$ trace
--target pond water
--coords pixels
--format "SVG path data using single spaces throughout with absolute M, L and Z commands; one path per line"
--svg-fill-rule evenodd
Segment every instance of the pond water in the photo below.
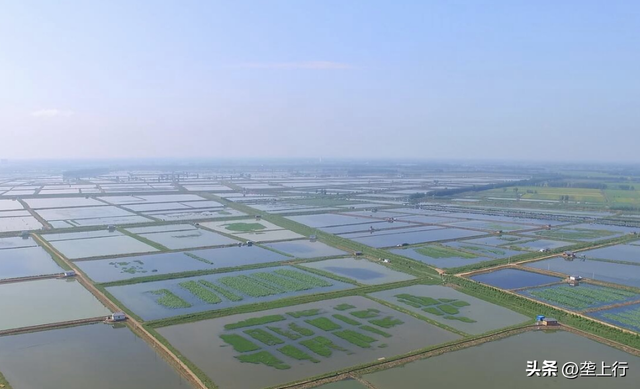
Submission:
M 325 260 L 307 263 L 301 266 L 322 270 L 352 279 L 364 284 L 378 284 L 402 281 L 413 279 L 416 277 L 407 274 L 392 270 L 380 264 L 374 263 L 365 259 L 343 258 Z
M 410 226 L 410 223 L 404 223 L 398 222 L 394 223 L 390 223 L 383 221 L 372 220 L 370 224 L 361 224 L 349 225 L 330 227 L 323 227 L 317 228 L 323 231 L 334 234 L 338 234 L 358 232 L 366 232 L 372 227 L 379 230 L 403 226 Z
M 323 227 L 344 225 L 351 224 L 371 223 L 374 219 L 365 218 L 363 217 L 349 216 L 334 214 L 317 214 L 313 215 L 290 216 L 286 218 L 311 227 Z
M 214 232 L 194 227 L 190 230 L 171 231 L 140 234 L 139 235 L 154 242 L 158 243 L 170 249 L 182 249 L 199 247 L 216 246 L 234 244 L 238 243 L 238 241 Z
M 358 381 L 354 379 L 347 379 L 340 381 L 331 383 L 315 387 L 318 389 L 367 389 L 367 387 L 362 384 Z
M 517 293 L 552 305 L 571 310 L 577 311 L 594 308 L 598 308 L 610 305 L 640 300 L 640 294 L 634 294 L 631 292 L 627 295 L 619 295 L 615 298 L 607 292 L 616 292 L 615 288 L 604 287 L 584 282 L 580 282 L 579 287 L 572 287 L 565 283 L 561 284 L 536 288 L 532 288 L 518 291 Z M 539 293 L 545 293 L 553 292 L 554 289 L 559 290 L 558 294 L 554 296 L 550 299 L 544 298 Z M 591 293 L 601 299 L 599 301 L 591 297 L 586 293 Z M 588 297 L 583 297 L 582 292 Z M 567 301 L 571 304 L 566 304 Z
M 93 206 L 104 206 L 105 203 L 91 198 L 77 197 L 65 197 L 61 198 L 41 198 L 29 199 L 23 200 L 33 209 L 58 208 L 76 207 Z
M 74 259 L 104 256 L 150 252 L 158 251 L 157 249 L 126 235 L 116 235 L 107 237 L 89 238 L 70 240 L 62 240 L 50 242 L 53 247 L 54 247 L 69 259 Z
M 640 333 L 640 303 L 631 305 L 588 313 L 588 315 L 603 321 L 625 328 L 635 331 Z
M 400 381 L 403 389 L 423 389 L 427 381 L 432 388 L 517 388 L 521 389 L 564 388 L 599 389 L 605 386 L 618 389 L 635 388 L 640 377 L 640 358 L 580 336 L 562 331 L 553 332 L 531 331 L 503 339 L 413 362 L 403 366 L 366 375 L 362 378 L 374 385 L 377 389 L 396 389 Z M 581 363 L 585 361 L 594 361 L 600 370 L 603 361 L 609 365 L 616 361 L 628 362 L 627 378 L 590 378 L 567 379 L 559 372 L 557 377 L 526 377 L 527 361 L 537 360 L 540 366 L 544 360 L 556 360 L 559 367 L 568 362 Z
M 20 202 L 11 200 L 0 200 L 0 211 L 23 210 L 23 207 Z
M 389 252 L 410 258 L 439 268 L 451 268 L 486 261 L 495 259 L 484 256 L 479 256 L 472 258 L 455 257 L 435 258 L 422 254 L 418 251 L 420 248 L 409 247 L 407 248 L 397 248 L 388 250 Z
M 37 221 L 37 219 L 31 216 L 25 216 L 21 217 L 10 217 L 0 218 L 0 232 L 26 231 L 27 230 L 38 230 L 43 227 L 41 223 Z
M 454 242 L 447 242 L 442 245 L 456 248 L 475 253 L 479 255 L 484 256 L 495 258 L 505 258 L 513 256 L 518 255 L 524 254 L 526 252 L 508 249 L 501 247 L 496 247 L 484 245 L 478 245 L 469 243 L 469 241 L 458 241 Z
M 578 275 L 584 278 L 593 279 L 617 284 L 640 287 L 640 268 L 636 265 L 629 265 L 589 260 L 582 260 L 576 259 L 572 261 L 568 261 L 561 257 L 557 257 L 526 264 L 525 266 L 540 269 L 553 271 L 570 275 Z
M 509 231 L 513 231 L 525 229 L 530 229 L 531 226 L 516 224 L 511 224 L 503 222 L 495 221 L 466 221 L 464 222 L 460 222 L 455 224 L 456 227 L 460 227 L 475 228 L 484 230 L 489 232 L 494 231 L 500 230 Z
M 408 315 L 402 313 L 363 297 L 347 297 L 337 299 L 269 310 L 255 313 L 243 314 L 161 328 L 157 331 L 192 362 L 193 362 L 222 389 L 251 389 L 269 387 L 304 378 L 317 375 L 395 355 L 457 339 L 459 336 Z M 335 351 L 328 357 L 318 356 L 294 341 L 278 335 L 285 343 L 275 346 L 265 346 L 261 344 L 262 348 L 283 361 L 292 368 L 284 370 L 277 370 L 271 367 L 240 362 L 234 357 L 238 354 L 218 337 L 222 333 L 236 333 L 249 338 L 242 331 L 248 328 L 225 331 L 223 326 L 251 318 L 278 314 L 285 315 L 287 320 L 269 325 L 284 328 L 291 322 L 306 328 L 313 328 L 314 336 L 324 336 L 349 352 Z M 346 311 L 337 311 L 332 308 L 340 304 L 350 304 L 358 310 L 375 309 L 380 311 L 379 317 L 392 316 L 404 323 L 391 328 L 381 328 L 392 337 L 386 338 L 367 332 L 361 332 L 377 339 L 370 348 L 359 348 L 336 336 L 305 323 L 308 317 L 296 318 L 286 315 L 286 312 L 320 309 L 322 317 L 326 317 L 346 329 L 359 331 L 357 327 L 332 318 L 333 313 L 353 317 Z M 276 350 L 285 344 L 292 345 L 314 356 L 320 362 L 298 361 L 288 357 Z M 356 319 L 360 323 L 368 324 L 366 320 Z M 382 348 L 376 345 L 387 344 Z M 236 374 L 240 370 L 244 374 Z M 261 326 L 253 328 L 265 328 Z
M 292 258 L 255 246 L 242 246 L 190 251 L 186 253 L 166 253 L 136 256 L 121 258 L 84 261 L 79 261 L 75 264 L 96 282 L 110 282 L 138 277 L 201 270 L 210 270 L 228 267 L 235 267 L 261 263 L 265 263 L 289 260 Z
M 0 238 L 0 250 L 3 249 L 19 248 L 26 247 L 34 247 L 38 245 L 35 242 L 31 237 L 24 239 L 21 237 L 11 237 L 7 238 Z
M 310 274 L 301 270 L 288 266 L 283 267 L 249 270 L 178 279 L 142 283 L 130 285 L 110 287 L 106 289 L 125 305 L 145 320 L 153 320 L 203 311 L 214 310 L 254 303 L 271 301 L 289 297 L 310 294 L 321 293 L 352 288 L 355 286 L 340 281 L 330 280 L 325 277 Z M 264 272 L 271 272 L 282 269 L 293 270 L 330 282 L 332 286 L 316 287 L 306 290 L 295 292 L 285 292 L 262 297 L 251 297 L 228 287 L 217 280 L 221 278 Z M 183 282 L 205 280 L 227 289 L 243 298 L 239 301 L 231 301 L 226 299 L 216 304 L 208 304 L 198 299 L 188 291 L 178 285 Z M 167 308 L 155 302 L 158 297 L 150 292 L 166 288 L 192 306 L 187 308 Z
M 532 319 L 526 316 L 508 309 L 465 294 L 449 287 L 437 285 L 415 285 L 411 286 L 373 293 L 369 296 L 383 300 L 431 319 L 468 334 L 479 334 L 498 329 L 524 323 Z M 438 315 L 422 310 L 427 306 L 419 307 L 411 306 L 402 302 L 395 296 L 401 294 L 408 294 L 413 296 L 428 297 L 435 299 L 452 299 L 464 301 L 470 305 L 456 308 L 460 312 L 452 317 L 464 317 L 476 321 L 468 323 L 457 319 L 447 318 L 447 315 Z
M 501 270 L 485 273 L 470 277 L 472 280 L 500 288 L 505 289 L 512 289 L 536 286 L 561 281 L 561 279 L 556 277 L 515 269 L 503 269 Z
M 62 273 L 63 271 L 46 251 L 40 247 L 29 247 L 25 248 L 4 249 L 0 251 L 0 279 L 4 279 L 51 274 Z
M 377 234 L 372 236 L 352 239 L 357 242 L 365 244 L 376 248 L 391 247 L 399 244 L 406 243 L 412 244 L 430 242 L 468 237 L 472 236 L 483 235 L 484 233 L 480 232 L 449 228 L 444 228 L 440 229 L 426 229 L 422 231 L 418 231 L 407 233 L 402 233 L 381 235 Z
M 46 389 L 84 389 L 89 388 L 100 389 L 123 388 L 150 389 L 164 389 L 191 388 L 190 384 L 185 380 L 143 340 L 125 326 L 116 328 L 101 323 L 96 324 L 0 337 L 0 366 L 5 377 L 15 389 L 29 388 Z
M 84 219 L 70 220 L 68 221 L 76 226 L 97 226 L 118 225 L 135 224 L 152 222 L 152 220 L 138 215 L 133 215 L 129 216 L 118 216 L 114 217 L 92 218 Z
M 437 216 L 415 215 L 407 216 L 403 215 L 398 217 L 399 220 L 416 222 L 430 224 L 445 224 L 458 222 L 462 222 L 464 220 L 454 218 L 450 218 Z
M 217 208 L 213 209 L 198 210 L 194 209 L 190 210 L 169 212 L 148 212 L 147 214 L 164 221 L 181 221 L 194 220 L 218 218 L 232 218 L 242 216 L 248 216 L 244 213 L 233 209 L 224 209 Z
M 47 279 L 41 280 L 4 284 L 0 285 L 0 312 L 11 312 L 11 314 L 0 315 L 0 330 L 73 320 L 107 315 L 111 313 L 89 292 L 78 282 L 72 279 Z
M 534 251 L 538 251 L 541 249 L 547 249 L 551 250 L 570 246 L 575 244 L 573 243 L 542 239 L 538 239 L 540 240 L 536 240 L 525 242 L 518 242 L 511 245 L 517 247 L 527 250 Z
M 317 241 L 315 243 L 308 240 L 300 240 L 298 241 L 293 241 L 263 244 L 268 247 L 293 256 L 297 258 L 314 258 L 332 256 L 346 255 L 346 252 Z
M 95 206 L 93 207 L 63 208 L 44 209 L 36 211 L 46 220 L 63 220 L 86 219 L 90 219 L 112 217 L 131 216 L 135 216 L 135 214 L 113 206 Z
M 617 245 L 613 246 L 605 247 L 592 250 L 584 251 L 580 253 L 585 255 L 589 258 L 607 259 L 612 260 L 640 263 L 640 246 L 632 245 Z
M 191 208 L 187 206 L 180 203 L 174 203 L 154 203 L 148 204 L 146 203 L 142 204 L 138 204 L 124 205 L 123 207 L 135 212 L 159 211 L 168 210 L 191 209 Z

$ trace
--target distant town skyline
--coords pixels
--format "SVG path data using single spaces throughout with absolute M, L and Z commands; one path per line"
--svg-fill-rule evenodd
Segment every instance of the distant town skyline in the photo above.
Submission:
M 258 1 L 200 1 L 185 3 L 170 1 L 62 1 L 26 0 L 2 3 L 0 13 L 0 159 L 147 158 L 331 158 L 560 161 L 640 162 L 637 146 L 640 142 L 640 52 L 638 48 L 640 3 L 628 1 L 499 1 L 465 2 L 334 0 L 307 2 L 290 0 Z

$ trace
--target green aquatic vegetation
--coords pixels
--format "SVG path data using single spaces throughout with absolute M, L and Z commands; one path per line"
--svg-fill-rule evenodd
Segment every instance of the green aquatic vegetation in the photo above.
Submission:
M 267 326 L 268 329 L 274 332 L 279 335 L 287 338 L 291 340 L 296 340 L 302 337 L 300 334 L 291 331 L 286 329 L 284 329 L 277 327 L 271 326 Z
M 443 318 L 450 320 L 456 320 L 461 321 L 467 323 L 475 323 L 476 321 L 472 319 L 462 316 L 455 316 L 447 315 Z
M 218 295 L 212 292 L 201 285 L 195 281 L 188 281 L 179 283 L 179 286 L 188 291 L 199 299 L 207 303 L 212 304 L 216 304 L 222 301 Z
M 259 346 L 247 339 L 239 335 L 235 334 L 224 334 L 219 336 L 224 342 L 232 346 L 236 352 L 247 352 L 254 351 L 260 349 L 260 346 Z
M 348 324 L 355 325 L 360 325 L 360 323 L 359 322 L 348 317 L 340 314 L 335 314 L 333 315 L 332 315 L 335 319 L 339 320 Z
M 550 238 L 563 239 L 577 240 L 586 239 L 584 240 L 603 238 L 612 236 L 617 234 L 616 232 L 605 230 L 597 230 L 573 228 L 562 228 L 558 229 L 546 230 L 540 231 L 536 231 L 535 234 L 539 236 Z
M 314 316 L 318 315 L 321 311 L 321 309 L 311 309 L 307 310 L 303 310 L 299 311 L 287 312 L 287 316 L 288 315 L 295 318 L 306 317 Z
M 350 312 L 350 314 L 356 317 L 361 319 L 365 319 L 377 317 L 380 311 L 376 309 L 370 308 L 371 309 Z
M 199 280 L 198 282 L 207 287 L 215 291 L 227 299 L 231 301 L 235 302 L 243 300 L 243 297 L 235 294 L 230 291 L 210 282 L 206 280 Z
M 613 303 L 626 300 L 636 296 L 640 297 L 637 293 L 609 287 L 594 286 L 590 287 L 583 286 L 575 287 L 563 285 L 537 289 L 532 289 L 528 291 L 530 295 L 543 300 L 577 309 L 582 309 L 590 307 L 594 305 Z
M 334 307 L 334 309 L 341 311 L 343 311 L 355 308 L 355 306 L 346 303 L 342 303 Z
M 279 276 L 272 273 L 262 272 L 258 273 L 255 273 L 250 276 L 253 278 L 258 278 L 264 281 L 266 281 L 274 285 L 284 291 L 290 292 L 293 291 L 299 291 L 311 289 L 313 288 L 313 286 L 288 278 Z M 268 286 L 272 287 L 271 285 Z
M 234 357 L 245 363 L 259 364 L 263 364 L 267 366 L 272 367 L 279 370 L 285 370 L 291 367 L 267 351 L 261 351 L 253 354 L 249 354 L 239 355 Z
M 365 325 L 358 327 L 362 330 L 377 334 L 387 338 L 392 337 L 392 335 L 377 328 L 368 325 Z
M 220 278 L 218 281 L 228 287 L 236 290 L 251 297 L 264 297 L 278 294 L 281 292 L 273 288 L 268 287 L 261 284 L 257 283 L 255 279 L 242 275 L 239 276 L 229 276 Z
M 391 328 L 395 326 L 403 324 L 404 322 L 391 316 L 387 316 L 387 317 L 381 319 L 377 319 L 369 320 L 369 324 L 370 323 L 383 328 Z
M 437 300 L 444 303 L 450 303 L 456 301 L 456 299 L 449 299 L 445 298 L 441 298 Z
M 422 255 L 427 256 L 433 258 L 456 258 L 456 257 L 468 259 L 476 258 L 478 256 L 464 251 L 458 250 L 453 248 L 435 245 L 430 246 L 426 246 L 415 249 L 416 252 Z
M 378 344 L 378 348 L 387 348 L 388 346 L 388 344 L 384 343 L 379 345 Z
M 281 269 L 273 271 L 274 273 L 300 281 L 316 287 L 328 287 L 333 285 L 332 283 L 326 280 L 313 276 L 309 274 L 298 271 L 287 269 Z
M 427 308 L 422 308 L 423 311 L 429 313 L 439 316 L 443 316 L 444 314 L 438 308 L 434 307 L 425 307 Z
M 479 252 L 485 254 L 503 255 L 507 253 L 506 252 L 502 250 L 495 248 L 484 247 L 463 245 L 464 246 L 459 246 L 463 249 L 471 251 Z
M 214 263 L 206 259 L 201 257 L 196 254 L 189 252 L 184 252 L 184 254 L 194 259 L 207 264 L 213 265 Z
M 298 333 L 303 336 L 311 336 L 315 334 L 314 331 L 305 327 L 299 326 L 298 324 L 294 323 L 289 323 L 288 328 Z
M 370 344 L 377 341 L 377 339 L 371 337 L 352 330 L 344 330 L 342 331 L 337 331 L 333 333 L 335 335 L 345 340 L 350 343 L 362 348 L 370 348 Z
M 268 332 L 263 329 L 257 328 L 250 329 L 243 331 L 243 332 L 251 337 L 256 340 L 260 341 L 260 342 L 270 346 L 276 345 L 285 343 L 284 341 Z
M 268 324 L 272 323 L 286 320 L 285 316 L 279 315 L 269 315 L 265 316 L 247 319 L 239 322 L 226 324 L 224 328 L 228 330 L 247 327 Z
M 161 290 L 148 291 L 151 295 L 161 296 L 155 300 L 158 304 L 171 309 L 188 308 L 192 306 L 191 304 L 176 295 L 167 289 L 159 289 Z
M 408 294 L 399 294 L 394 296 L 399 299 L 399 301 L 407 304 L 410 302 L 415 304 L 419 304 L 421 306 L 425 306 L 436 305 L 440 303 L 439 301 L 430 297 L 423 296 L 416 296 Z
M 452 301 L 450 304 L 456 307 L 463 307 L 471 305 L 468 302 L 460 300 L 456 300 L 458 301 Z
M 278 351 L 285 355 L 298 360 L 308 360 L 314 363 L 320 362 L 318 359 L 314 358 L 308 354 L 292 345 L 287 345 L 277 349 Z
M 445 313 L 450 315 L 454 315 L 459 313 L 459 311 L 457 308 L 447 304 L 442 304 L 437 307 Z
M 635 308 L 629 309 L 614 313 L 606 313 L 602 315 L 604 317 L 631 327 L 636 329 L 640 329 L 640 306 Z
M 317 336 L 317 337 L 305 340 L 300 342 L 300 346 L 301 345 L 307 348 L 316 354 L 326 357 L 332 356 L 332 350 L 347 351 L 347 350 L 337 345 L 330 340 L 326 338 L 321 336 Z
M 325 331 L 331 331 L 342 328 L 340 325 L 334 322 L 327 318 L 323 317 L 318 318 L 305 320 L 305 322 L 315 327 Z
M 266 229 L 267 228 L 263 225 L 259 223 L 250 223 L 239 222 L 235 223 L 232 223 L 224 225 L 225 229 L 230 230 L 228 231 L 245 232 L 251 232 L 253 231 Z

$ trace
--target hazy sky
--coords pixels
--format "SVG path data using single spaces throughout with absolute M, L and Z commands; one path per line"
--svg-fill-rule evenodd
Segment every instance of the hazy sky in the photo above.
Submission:
M 145 157 L 356 157 L 495 158 L 632 161 L 640 162 L 640 1 L 537 0 L 469 1 L 277 0 L 180 1 L 0 0 L 0 158 Z

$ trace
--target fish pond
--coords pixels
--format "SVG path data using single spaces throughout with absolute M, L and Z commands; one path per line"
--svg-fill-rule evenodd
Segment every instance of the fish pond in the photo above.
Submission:
M 84 389 L 89 388 L 100 389 L 123 388 L 148 389 L 164 389 L 191 388 L 190 384 L 185 380 L 142 339 L 137 336 L 126 325 L 116 328 L 102 323 L 0 337 L 0 365 L 7 381 L 16 389 L 26 388 L 49 389 Z
M 275 309 L 254 313 L 236 315 L 161 328 L 157 331 L 186 357 L 194 363 L 222 389 L 249 389 L 273 386 L 404 353 L 457 339 L 457 335 L 363 297 L 347 297 L 336 299 Z
M 239 242 L 217 233 L 184 224 L 177 224 L 174 230 L 158 232 L 144 233 L 139 233 L 138 235 L 170 249 L 183 249 L 199 247 L 216 246 L 234 244 Z
M 640 300 L 640 294 L 626 290 L 589 284 L 583 282 L 578 286 L 571 286 L 567 284 L 554 285 L 545 287 L 525 289 L 517 292 L 520 294 L 563 308 L 575 310 L 582 310 L 602 307 L 614 304 L 617 304 Z
M 630 305 L 588 313 L 588 315 L 593 317 L 640 333 L 640 304 Z
M 383 234 L 365 237 L 351 239 L 357 242 L 362 243 L 377 248 L 390 247 L 405 243 L 412 244 L 454 239 L 475 236 L 485 234 L 481 232 L 450 228 L 428 229 L 425 226 L 425 230 L 405 233 Z
M 502 269 L 495 271 L 481 274 L 470 277 L 472 280 L 500 288 L 505 289 L 513 289 L 537 286 L 561 281 L 562 279 L 555 277 L 542 274 L 515 269 Z
M 429 387 L 440 388 L 518 388 L 523 389 L 564 388 L 599 389 L 605 385 L 617 389 L 636 388 L 640 375 L 640 358 L 611 347 L 571 333 L 562 331 L 530 331 L 515 336 L 409 363 L 403 366 L 368 374 L 362 377 L 378 389 L 396 389 L 401 381 L 403 389 L 423 389 L 428 381 Z M 582 377 L 575 379 L 566 379 L 560 372 L 554 377 L 526 377 L 527 361 L 535 361 L 541 366 L 544 360 L 555 360 L 560 368 L 567 362 L 581 363 L 590 360 L 597 364 L 597 369 L 601 369 L 601 361 L 610 366 L 615 361 L 628 362 L 627 377 L 596 378 Z
M 0 315 L 0 330 L 10 329 L 66 321 L 102 316 L 106 316 L 111 313 L 89 292 L 77 281 L 73 279 L 47 279 L 41 280 L 12 283 L 0 285 L 0 312 L 10 312 L 11 314 Z
M 617 284 L 636 287 L 640 287 L 640 268 L 636 265 L 631 265 L 583 259 L 566 260 L 564 257 L 556 257 L 545 260 L 528 263 L 524 266 L 528 267 L 557 272 L 569 275 L 577 275 L 586 278 Z
M 27 247 L 23 248 L 5 249 L 0 250 L 0 279 L 4 279 L 33 276 L 61 273 L 63 271 L 47 252 L 40 247 Z
M 347 255 L 346 252 L 317 241 L 313 242 L 308 240 L 298 240 L 296 241 L 292 241 L 264 244 L 264 246 L 292 256 L 298 258 L 316 258 L 334 256 Z
M 94 238 L 86 238 L 70 240 L 60 240 L 50 241 L 50 244 L 66 257 L 70 259 L 76 259 L 103 256 L 111 256 L 115 255 L 141 253 L 159 251 L 157 249 L 129 236 L 115 232 L 110 235 Z M 43 235 L 43 238 L 47 239 L 47 235 Z
M 110 282 L 145 276 L 203 270 L 210 270 L 228 267 L 237 267 L 261 263 L 266 263 L 290 260 L 292 258 L 255 246 L 229 247 L 171 253 L 164 253 L 108 259 L 83 261 L 79 261 L 75 264 L 96 282 Z
M 441 245 L 424 245 L 426 246 L 401 248 L 388 250 L 392 253 L 407 257 L 439 268 L 448 268 L 462 266 L 466 265 L 494 259 L 471 252 Z
M 289 266 L 275 268 L 259 269 L 209 275 L 110 287 L 106 289 L 116 298 L 145 320 L 153 320 L 203 311 L 216 310 L 247 304 L 271 301 L 288 297 L 320 293 L 352 288 L 352 285 L 306 272 Z
M 411 311 L 465 333 L 475 335 L 502 328 L 525 323 L 532 319 L 508 309 L 465 294 L 449 287 L 434 285 L 415 285 L 407 287 L 372 293 L 371 297 L 382 300 Z
M 325 271 L 344 277 L 352 279 L 360 283 L 369 285 L 403 281 L 413 279 L 416 277 L 407 274 L 392 270 L 380 264 L 374 263 L 366 259 L 344 258 L 338 258 L 301 264 L 302 266 Z

